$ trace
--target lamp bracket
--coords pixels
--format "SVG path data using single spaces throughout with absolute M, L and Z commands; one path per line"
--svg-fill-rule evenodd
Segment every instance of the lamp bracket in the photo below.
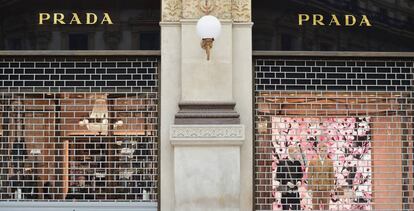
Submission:
M 214 38 L 203 38 L 201 42 L 201 46 L 206 52 L 207 56 L 207 60 L 210 60 L 211 49 L 213 46 Z

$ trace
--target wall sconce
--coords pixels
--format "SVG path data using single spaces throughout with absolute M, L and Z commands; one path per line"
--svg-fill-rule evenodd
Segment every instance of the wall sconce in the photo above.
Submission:
M 210 53 L 211 49 L 213 46 L 214 39 L 218 37 L 220 35 L 221 29 L 221 24 L 219 20 L 215 17 L 211 15 L 205 15 L 199 19 L 196 26 L 197 30 L 197 34 L 199 35 L 202 40 L 201 42 L 201 46 L 206 52 L 207 56 L 207 60 L 210 60 Z

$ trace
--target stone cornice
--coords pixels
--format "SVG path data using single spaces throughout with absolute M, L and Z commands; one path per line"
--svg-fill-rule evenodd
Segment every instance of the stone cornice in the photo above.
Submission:
M 175 124 L 182 125 L 189 125 L 193 124 L 200 125 L 207 125 L 205 124 L 214 125 L 221 125 L 238 124 L 240 123 L 239 114 L 234 110 L 235 104 L 234 102 L 180 102 L 179 105 L 180 110 L 175 116 Z

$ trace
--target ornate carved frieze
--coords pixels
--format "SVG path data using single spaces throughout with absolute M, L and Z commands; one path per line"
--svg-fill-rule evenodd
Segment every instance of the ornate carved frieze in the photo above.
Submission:
M 182 0 L 163 0 L 162 16 L 162 21 L 167 22 L 175 22 L 179 21 L 182 17 Z
M 163 13 L 162 17 L 164 22 L 176 22 L 182 19 L 198 19 L 204 15 L 207 14 L 213 15 L 221 19 L 233 20 L 236 22 L 251 22 L 251 0 L 163 0 Z
M 233 21 L 238 22 L 250 22 L 251 20 L 251 0 L 233 0 L 232 5 L 232 17 Z
M 221 19 L 231 19 L 231 0 L 183 0 L 183 18 L 186 19 L 198 19 L 203 16 L 203 15 L 208 14 L 215 16 Z
M 174 141 L 185 140 L 197 141 L 200 140 L 223 140 L 221 141 L 230 140 L 236 140 L 240 141 L 244 140 L 245 136 L 244 135 L 245 131 L 243 125 L 172 125 L 170 129 L 170 139 Z

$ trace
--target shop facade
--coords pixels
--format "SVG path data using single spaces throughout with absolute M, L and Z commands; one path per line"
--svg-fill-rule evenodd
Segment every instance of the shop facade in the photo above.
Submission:
M 329 209 L 334 210 L 410 210 L 412 205 L 410 201 L 412 190 L 412 165 L 403 161 L 411 159 L 412 151 L 410 143 L 412 139 L 410 111 L 410 71 L 405 67 L 412 65 L 410 60 L 389 57 L 386 61 L 378 58 L 367 58 L 331 57 L 322 59 L 318 57 L 258 57 L 255 64 L 256 70 L 255 110 L 256 116 L 255 166 L 256 178 L 256 205 L 259 210 L 279 210 L 283 209 L 285 195 L 276 188 L 286 175 L 281 174 L 285 160 L 289 159 L 290 148 L 298 149 L 300 157 L 296 157 L 300 162 L 300 174 L 307 177 L 307 185 L 299 188 L 298 203 L 306 209 L 315 209 L 311 190 L 311 182 L 326 181 L 330 178 L 312 178 L 312 160 L 318 159 L 318 146 L 322 143 L 327 145 L 329 157 L 333 162 L 334 170 L 330 176 L 334 183 L 326 192 L 334 191 L 330 198 Z M 271 80 L 294 81 L 291 85 L 278 86 L 272 85 Z M 289 71 L 293 66 L 298 71 L 293 73 Z M 389 78 L 401 78 L 397 83 Z M 301 91 L 290 90 L 293 85 Z M 370 71 L 375 64 L 375 73 Z M 333 66 L 337 71 L 331 73 Z
M 240 0 L 222 1 L 164 0 L 160 1 L 63 1 L 59 4 L 54 1 L 32 2 L 32 9 L 20 1 L 0 1 L 1 18 L 0 69 L 0 210 L 209 210 L 414 210 L 413 84 L 414 54 L 413 5 L 408 1 L 293 1 L 276 2 Z M 206 14 L 216 16 L 221 22 L 221 33 L 213 42 L 208 61 L 206 50 L 200 47 L 201 38 L 197 34 L 197 21 Z

